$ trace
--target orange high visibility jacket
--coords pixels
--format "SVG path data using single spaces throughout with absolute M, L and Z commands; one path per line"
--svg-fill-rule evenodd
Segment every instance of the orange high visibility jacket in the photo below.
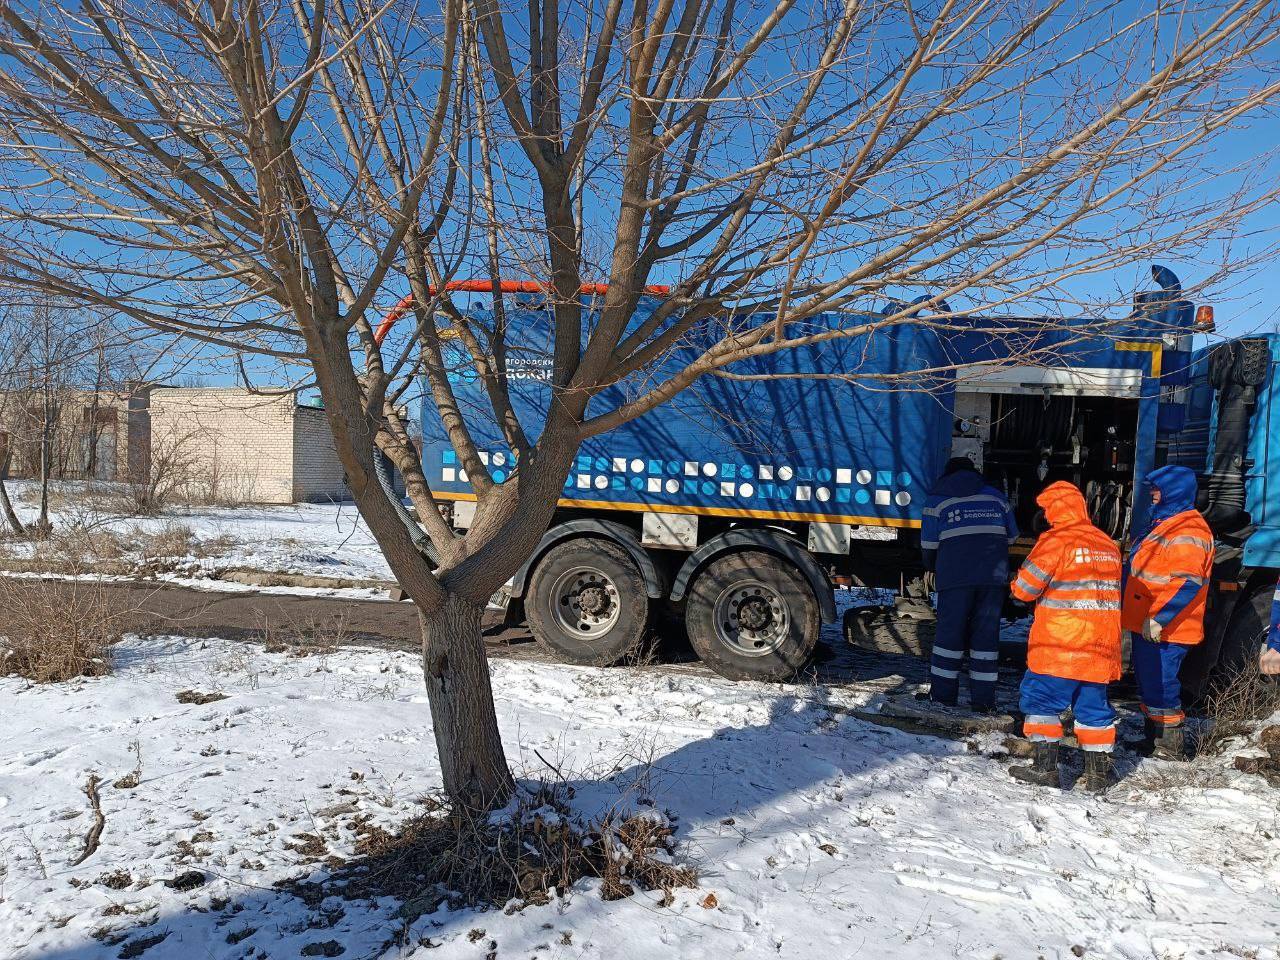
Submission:
M 1154 619 L 1162 625 L 1161 640 L 1186 645 L 1197 645 L 1204 637 L 1203 625 L 1214 554 L 1213 534 L 1198 510 L 1190 509 L 1173 515 L 1156 525 L 1132 550 L 1124 595 L 1122 621 L 1125 630 L 1140 633 L 1147 619 Z
M 1055 482 L 1042 491 L 1035 502 L 1043 508 L 1051 529 L 1041 536 L 1019 570 L 1010 590 L 1014 597 L 1024 602 L 1036 602 L 1034 618 L 1028 641 L 1027 667 L 1036 673 L 1080 681 L 1105 683 L 1119 678 L 1121 671 L 1121 555 L 1115 543 L 1089 521 L 1085 500 L 1078 488 L 1067 482 Z

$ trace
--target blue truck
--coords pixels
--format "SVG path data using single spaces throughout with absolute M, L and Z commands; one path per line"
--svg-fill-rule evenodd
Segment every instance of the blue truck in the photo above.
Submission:
M 537 641 L 570 663 L 613 664 L 642 648 L 660 618 L 682 622 L 694 650 L 711 668 L 728 677 L 772 680 L 790 676 L 812 657 L 822 624 L 837 621 L 836 588 L 851 586 L 889 588 L 899 593 L 904 616 L 925 611 L 930 581 L 920 562 L 919 531 L 925 494 L 949 457 L 966 454 L 1007 494 L 1024 535 L 1010 550 L 1025 554 L 1037 531 L 1035 496 L 1047 483 L 1066 478 L 1085 490 L 1095 521 L 1120 542 L 1145 522 L 1145 497 L 1134 494 L 1145 473 L 1166 462 L 1190 463 L 1205 474 L 1206 511 L 1224 545 L 1205 678 L 1223 661 L 1244 656 L 1280 561 L 1280 490 L 1267 484 L 1266 469 L 1280 454 L 1269 409 L 1277 339 L 1248 337 L 1193 351 L 1192 336 L 1211 327 L 1210 314 L 1184 298 L 1173 273 L 1154 267 L 1158 289 L 1136 295 L 1130 315 L 1114 321 L 1066 323 L 1038 318 L 950 317 L 944 324 L 885 323 L 900 305 L 873 314 L 827 314 L 808 321 L 814 332 L 860 325 L 861 334 L 752 359 L 705 377 L 671 402 L 581 446 L 547 535 L 501 596 L 511 620 L 525 619 Z M 534 301 L 506 310 L 519 332 L 510 362 L 514 409 L 528 428 L 538 423 L 550 397 L 551 332 L 548 314 Z M 428 398 L 421 413 L 425 472 L 455 529 L 467 529 L 474 516 L 475 496 Z M 463 348 L 454 341 L 450 376 L 491 476 L 501 483 L 514 466 Z M 593 402 L 593 410 L 613 408 L 662 375 L 663 367 L 612 386 Z M 681 366 L 703 346 L 696 333 L 663 363 Z

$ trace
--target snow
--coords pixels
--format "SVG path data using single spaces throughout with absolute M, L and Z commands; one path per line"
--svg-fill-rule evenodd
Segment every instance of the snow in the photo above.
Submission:
M 352 904 L 332 896 L 310 908 L 273 884 L 325 870 L 295 852 L 299 833 L 323 836 L 330 854 L 350 855 L 350 833 L 341 826 L 361 813 L 386 826 L 409 817 L 419 797 L 440 787 L 419 663 L 409 655 L 360 648 L 300 659 L 225 640 L 128 639 L 112 677 L 39 687 L 0 678 L 0 940 L 6 956 L 60 960 L 113 958 L 145 938 L 166 937 L 139 955 L 152 960 L 200 958 L 294 958 L 308 945 L 335 941 L 346 958 L 792 957 L 947 958 L 1276 958 L 1280 931 L 1280 815 L 1274 790 L 1214 759 L 1204 786 L 1150 786 L 1169 765 L 1124 755 L 1125 782 L 1105 797 L 1036 791 L 1013 781 L 982 745 L 912 735 L 859 721 L 844 711 L 874 700 L 882 686 L 757 685 L 658 669 L 604 671 L 501 659 L 491 664 L 499 716 L 510 758 L 525 778 L 555 778 L 543 759 L 574 784 L 578 809 L 587 814 L 644 793 L 675 816 L 685 855 L 703 871 L 698 890 L 678 890 L 667 908 L 654 893 L 606 903 L 588 883 L 549 905 L 511 913 L 442 910 L 419 918 L 399 941 L 395 902 Z M 91 822 L 83 787 L 88 771 L 99 773 L 106 824 L 101 847 L 83 866 L 71 867 Z M 162 882 L 194 868 L 208 881 L 184 893 Z M 178 704 L 175 693 L 191 689 L 228 695 L 207 705 Z M 141 756 L 141 782 L 133 789 L 111 785 L 135 766 L 134 743 Z
M 157 517 L 127 516 L 113 509 L 110 497 L 85 497 L 85 483 L 58 483 L 51 518 L 56 530 L 75 522 L 121 535 L 127 542 L 162 533 L 176 526 L 189 528 L 197 543 L 214 545 L 213 556 L 194 555 L 172 558 L 173 562 L 201 574 L 236 568 L 358 580 L 392 581 L 392 574 L 373 537 L 352 502 L 279 505 L 246 505 L 231 507 L 171 507 Z M 19 516 L 28 522 L 35 518 L 35 487 L 28 482 L 8 484 Z

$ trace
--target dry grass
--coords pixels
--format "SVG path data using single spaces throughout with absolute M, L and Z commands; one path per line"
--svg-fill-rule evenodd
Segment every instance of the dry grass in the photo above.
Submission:
M 291 881 L 286 888 L 310 902 L 335 894 L 354 900 L 390 896 L 402 901 L 401 915 L 409 922 L 446 904 L 453 908 L 522 910 L 525 906 L 546 904 L 585 878 L 599 879 L 602 898 L 610 901 L 631 896 L 636 889 L 664 891 L 668 903 L 673 889 L 698 885 L 695 868 L 679 862 L 672 817 L 650 809 L 642 813 L 611 811 L 590 822 L 573 812 L 567 800 L 573 791 L 565 785 L 549 785 L 522 794 L 514 809 L 496 817 L 454 809 L 438 797 L 422 801 L 423 812 L 390 831 L 360 818 L 353 825 L 357 833 L 356 856 L 338 867 L 322 881 Z
M 193 561 L 224 556 L 237 544 L 235 539 L 225 535 L 202 540 L 185 523 L 169 522 L 150 530 L 137 525 L 121 531 L 109 527 L 110 518 L 75 516 L 61 519 L 46 539 L 36 542 L 31 552 L 23 551 L 18 541 L 9 541 L 0 552 L 6 568 L 30 572 L 53 573 L 73 576 L 91 573 L 131 576 L 153 576 L 160 573 L 180 572 Z
M 0 629 L 0 673 L 19 675 L 37 683 L 61 682 L 79 677 L 106 676 L 112 669 L 112 646 L 120 640 L 126 613 L 108 595 L 101 584 L 82 581 L 67 582 L 57 590 L 37 588 L 22 580 L 0 579 L 0 610 L 5 610 Z
M 261 619 L 261 625 L 257 638 L 266 653 L 284 653 L 296 657 L 322 656 L 334 653 L 341 647 L 351 642 L 351 635 L 341 614 L 321 618 L 313 616 L 302 619 L 271 617 L 264 614 Z
M 1260 722 L 1280 710 L 1280 683 L 1263 676 L 1254 666 L 1248 665 L 1228 681 L 1214 688 L 1208 699 L 1206 710 L 1209 721 L 1204 727 L 1197 746 L 1197 752 L 1204 755 L 1220 754 L 1228 748 L 1232 740 L 1250 735 Z
M 1194 763 L 1182 763 L 1148 764 L 1123 780 L 1122 787 L 1147 795 L 1166 795 L 1171 804 L 1177 799 L 1176 793 L 1188 789 L 1217 789 L 1229 786 L 1232 781 L 1228 771 L 1220 766 Z

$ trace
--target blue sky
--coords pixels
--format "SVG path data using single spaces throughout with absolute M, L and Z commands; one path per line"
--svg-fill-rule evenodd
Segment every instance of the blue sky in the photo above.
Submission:
M 1276 329 L 1280 314 L 1280 280 L 1270 262 L 1270 251 L 1280 240 L 1280 211 L 1274 206 L 1258 211 L 1245 226 L 1242 235 L 1209 243 L 1197 253 L 1163 257 L 1158 261 L 1176 272 L 1187 288 L 1194 288 L 1226 265 L 1231 267 L 1228 280 L 1191 295 L 1193 300 L 1215 304 L 1219 334 L 1233 336 Z M 1217 164 L 1222 174 L 1215 179 L 1214 170 L 1204 166 L 1200 172 L 1210 175 L 1203 184 L 1203 197 L 1182 197 L 1178 202 L 1212 201 L 1220 193 L 1225 194 L 1245 172 L 1260 177 L 1264 184 L 1278 182 L 1273 144 L 1280 142 L 1280 119 L 1262 116 L 1220 137 L 1203 162 Z M 1115 305 L 1108 313 L 1124 315 L 1124 305 L 1136 291 L 1151 289 L 1150 262 L 1144 261 L 1114 271 L 1065 284 L 1069 293 L 1082 302 L 1108 301 Z M 236 374 L 231 363 L 203 364 L 199 374 L 207 382 L 233 382 Z M 260 361 L 249 364 L 252 371 L 264 380 L 279 382 L 284 378 Z M 389 283 L 382 299 L 388 305 L 403 292 L 403 285 Z M 981 297 L 976 295 L 967 301 L 959 297 L 950 303 L 955 310 L 977 305 Z M 1024 311 L 1006 307 L 994 313 L 1038 312 L 1033 306 Z M 1055 108 L 1051 98 L 1039 102 L 1050 115 Z M 598 208 L 607 217 L 611 204 L 601 203 Z M 1261 83 L 1265 73 L 1260 68 L 1256 79 Z M 1252 258 L 1261 258 L 1262 263 L 1244 263 Z M 597 224 L 608 232 L 608 224 Z M 188 368 L 187 377 L 197 373 Z

